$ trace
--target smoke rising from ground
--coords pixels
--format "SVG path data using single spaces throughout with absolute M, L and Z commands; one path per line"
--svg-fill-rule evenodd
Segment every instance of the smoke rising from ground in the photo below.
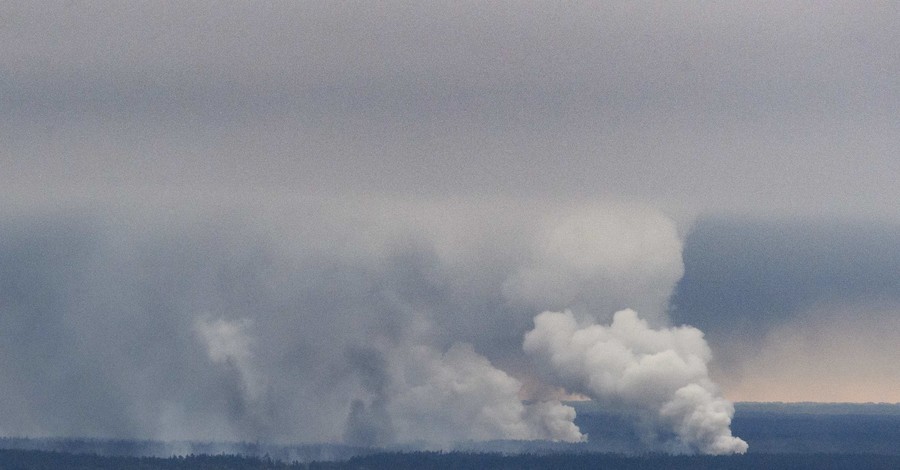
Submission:
M 616 200 L 655 204 L 686 217 L 715 213 L 853 218 L 849 232 L 872 234 L 811 242 L 806 236 L 767 240 L 784 226 L 764 227 L 762 240 L 745 227 L 697 230 L 685 253 L 691 268 L 680 284 L 672 319 L 707 331 L 719 368 L 739 382 L 745 353 L 804 329 L 799 313 L 838 299 L 852 316 L 871 307 L 900 311 L 896 227 L 872 232 L 872 220 L 898 221 L 898 133 L 899 4 L 836 3 L 812 9 L 805 3 L 580 3 L 563 7 L 548 3 L 298 3 L 177 2 L 47 4 L 12 0 L 0 3 L 0 211 L 21 214 L 0 220 L 0 430 L 7 433 L 136 437 L 387 442 L 403 439 L 405 424 L 427 422 L 399 412 L 397 391 L 409 384 L 438 387 L 441 370 L 499 378 L 499 370 L 523 385 L 504 416 L 535 423 L 516 407 L 550 402 L 546 417 L 566 415 L 552 400 L 566 395 L 559 385 L 540 379 L 520 348 L 536 313 L 569 309 L 579 325 L 608 324 L 614 312 L 633 307 L 654 329 L 670 326 L 666 304 L 684 269 L 676 225 L 656 210 L 634 205 L 574 208 L 579 202 Z M 468 343 L 479 368 L 456 367 L 446 355 Z M 398 359 L 422 347 L 432 371 L 420 371 Z M 466 435 L 451 419 L 447 435 Z M 880 364 L 879 350 L 858 359 Z M 867 347 L 867 325 L 854 342 Z M 872 376 L 896 376 L 888 366 Z M 835 381 L 829 370 L 819 383 Z
M 212 319 L 207 315 L 196 318 L 193 326 L 207 349 L 209 358 L 212 362 L 232 368 L 239 374 L 243 390 L 249 399 L 254 400 L 258 398 L 264 388 L 255 374 L 252 364 L 251 339 L 246 331 L 250 326 L 250 322 L 246 320 L 229 321 L 221 319 Z
M 112 209 L 68 216 L 10 216 L 0 227 L 0 351 L 6 359 L 0 366 L 0 392 L 7 398 L 0 406 L 3 432 L 32 435 L 109 436 L 125 438 L 347 442 L 368 445 L 417 442 L 440 445 L 465 440 L 536 439 L 577 442 L 585 438 L 573 422 L 575 410 L 559 401 L 568 385 L 538 373 L 522 351 L 522 340 L 539 308 L 572 309 L 583 321 L 605 320 L 604 312 L 632 304 L 648 309 L 657 325 L 666 323 L 662 306 L 682 272 L 679 235 L 672 220 L 646 206 L 608 205 L 573 208 L 497 205 L 473 210 L 465 205 L 383 202 L 349 204 L 308 203 L 246 215 L 215 216 L 207 212 L 147 212 L 137 216 Z M 673 417 L 688 411 L 672 409 Z
M 575 410 L 553 399 L 524 405 L 518 395 L 522 387 L 520 382 L 492 365 L 487 359 L 475 352 L 470 345 L 458 343 L 442 354 L 426 347 L 415 347 L 410 350 L 399 352 L 404 356 L 395 358 L 402 370 L 394 381 L 388 404 L 389 415 L 393 417 L 397 436 L 401 442 L 423 441 L 437 443 L 451 443 L 455 441 L 503 439 L 514 440 L 547 440 L 577 442 L 585 439 L 573 422 Z
M 682 277 L 681 244 L 675 224 L 662 213 L 637 207 L 620 210 L 613 214 L 585 211 L 554 218 L 539 230 L 530 248 L 529 261 L 503 284 L 504 294 L 510 301 L 537 312 L 555 309 L 569 309 L 580 315 L 608 317 L 613 312 L 626 307 L 639 309 L 657 324 L 666 324 L 666 306 L 675 282 Z
M 571 312 L 545 312 L 535 317 L 535 328 L 525 335 L 524 350 L 536 360 L 551 379 L 558 381 L 568 390 L 584 394 L 599 402 L 634 410 L 647 426 L 649 442 L 660 441 L 669 451 L 723 454 L 747 451 L 747 442 L 732 436 L 729 428 L 734 409 L 731 403 L 724 399 L 708 376 L 707 365 L 711 358 L 711 352 L 698 329 L 687 327 L 653 329 L 632 310 L 622 310 L 615 314 L 609 326 L 593 324 L 580 326 Z

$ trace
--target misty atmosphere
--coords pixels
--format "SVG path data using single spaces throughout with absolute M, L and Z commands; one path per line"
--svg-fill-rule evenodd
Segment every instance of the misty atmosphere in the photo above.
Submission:
M 538 468 L 600 464 L 624 468 L 673 467 L 896 468 L 900 435 L 900 158 L 900 87 L 900 6 L 889 2 L 752 2 L 746 3 L 552 2 L 27 2 L 0 2 L 0 465 L 12 468 L 398 468 Z

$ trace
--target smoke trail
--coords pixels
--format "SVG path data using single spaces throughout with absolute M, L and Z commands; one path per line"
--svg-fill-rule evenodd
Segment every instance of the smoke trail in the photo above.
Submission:
M 347 358 L 352 367 L 358 372 L 362 384 L 372 397 L 367 401 L 357 398 L 352 401 L 343 438 L 346 443 L 362 446 L 381 446 L 392 443 L 396 440 L 396 434 L 390 414 L 386 408 L 390 398 L 390 380 L 387 361 L 379 351 L 372 348 L 353 348 L 347 352 Z
M 252 341 L 248 331 L 252 323 L 249 319 L 230 321 L 220 318 L 214 319 L 208 314 L 196 318 L 194 322 L 194 328 L 205 346 L 210 360 L 215 363 L 225 365 L 234 369 L 239 376 L 242 388 L 249 400 L 258 400 L 264 392 L 265 385 L 252 366 L 252 353 L 250 349 Z
M 660 440 L 667 450 L 677 452 L 721 454 L 746 452 L 747 443 L 731 435 L 729 427 L 734 410 L 730 402 L 724 399 L 708 376 L 707 365 L 712 355 L 700 331 L 691 327 L 653 329 L 632 310 L 623 310 L 615 313 L 610 326 L 591 324 L 580 326 L 571 312 L 545 312 L 534 318 L 534 329 L 525 335 L 523 349 L 540 364 L 547 377 L 572 392 L 582 393 L 601 403 L 633 409 L 646 423 L 652 440 Z

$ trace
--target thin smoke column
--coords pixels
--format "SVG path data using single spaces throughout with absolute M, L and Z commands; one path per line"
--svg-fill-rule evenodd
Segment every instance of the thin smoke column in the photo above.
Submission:
M 526 334 L 523 347 L 539 364 L 548 379 L 565 387 L 568 391 L 587 395 L 599 403 L 633 412 L 642 420 L 649 433 L 648 440 L 657 441 L 669 452 L 718 454 L 745 453 L 748 447 L 747 442 L 731 435 L 730 424 L 734 411 L 733 405 L 721 396 L 717 387 L 709 378 L 707 365 L 711 359 L 711 353 L 700 330 L 689 326 L 653 329 L 632 310 L 616 312 L 609 326 L 591 323 L 580 326 L 572 312 L 545 312 L 535 317 L 535 328 Z

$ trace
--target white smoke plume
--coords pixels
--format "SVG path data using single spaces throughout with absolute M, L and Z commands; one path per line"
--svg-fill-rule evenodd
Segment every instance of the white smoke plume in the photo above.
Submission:
M 523 384 L 503 371 L 494 367 L 486 358 L 476 353 L 470 345 L 458 342 L 442 355 L 426 347 L 417 347 L 403 353 L 401 376 L 397 382 L 396 396 L 392 399 L 389 408 L 396 424 L 398 437 L 403 441 L 424 440 L 430 442 L 448 442 L 470 440 L 545 440 L 575 442 L 583 441 L 584 437 L 574 423 L 575 409 L 553 400 L 524 405 L 518 396 Z
M 612 204 L 583 207 L 403 203 L 383 201 L 326 204 L 314 201 L 248 216 L 214 217 L 200 208 L 181 217 L 144 211 L 137 218 L 115 211 L 83 221 L 78 218 L 19 219 L 0 224 L 0 299 L 3 303 L 0 350 L 9 360 L 0 362 L 1 426 L 17 434 L 110 436 L 163 439 L 264 440 L 287 442 L 342 442 L 370 445 L 502 439 L 541 439 L 576 443 L 585 438 L 574 422 L 575 410 L 561 403 L 562 386 L 586 394 L 550 374 L 540 374 L 521 348 L 536 312 L 569 308 L 582 324 L 607 320 L 602 314 L 633 305 L 648 311 L 653 327 L 666 325 L 664 303 L 682 272 L 680 238 L 672 220 L 648 206 Z M 653 424 L 672 431 L 699 400 L 686 388 Z M 87 418 L 82 409 L 101 410 Z
M 424 345 L 395 348 L 384 354 L 373 350 L 356 350 L 349 358 L 363 379 L 366 396 L 353 400 L 344 437 L 346 442 L 361 445 L 383 445 L 395 442 L 436 444 L 441 445 L 464 441 L 495 440 L 542 440 L 579 442 L 585 439 L 573 422 L 576 410 L 554 399 L 525 405 L 519 396 L 523 384 L 494 366 L 468 344 L 456 343 L 443 353 Z
M 571 312 L 545 312 L 534 318 L 535 328 L 525 335 L 523 349 L 539 363 L 547 377 L 559 383 L 571 392 L 582 393 L 601 403 L 633 410 L 646 424 L 652 440 L 661 440 L 668 451 L 690 453 L 697 452 L 713 454 L 742 453 L 747 450 L 747 443 L 732 435 L 729 427 L 734 411 L 732 404 L 723 398 L 708 375 L 707 365 L 711 358 L 711 352 L 699 330 L 688 326 L 669 328 L 653 329 L 632 310 L 623 310 L 615 313 L 610 326 L 595 324 L 579 325 Z
M 666 324 L 665 308 L 672 290 L 684 271 L 681 255 L 682 246 L 675 223 L 660 212 L 642 206 L 609 206 L 601 209 L 575 211 L 545 221 L 531 243 L 529 260 L 503 284 L 504 294 L 511 303 L 536 311 L 568 309 L 579 315 L 595 316 L 627 307 L 639 309 L 655 323 Z

